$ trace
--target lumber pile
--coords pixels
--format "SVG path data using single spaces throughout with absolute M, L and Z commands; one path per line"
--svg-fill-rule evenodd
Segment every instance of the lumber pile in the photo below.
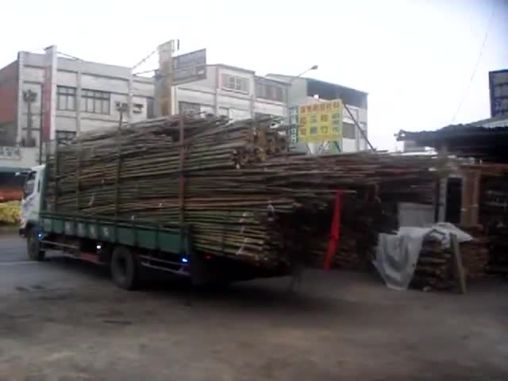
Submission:
M 58 213 L 70 213 L 141 221 L 146 220 L 177 229 L 180 224 L 189 224 L 192 229 L 195 250 L 215 255 L 224 256 L 266 267 L 288 266 L 294 252 L 315 241 L 311 218 L 307 222 L 303 216 L 323 216 L 329 213 L 336 190 L 341 188 L 347 194 L 361 197 L 375 189 L 375 198 L 386 202 L 404 201 L 417 202 L 432 202 L 435 174 L 428 169 L 436 166 L 435 158 L 398 156 L 382 153 L 366 153 L 344 154 L 316 157 L 290 152 L 288 141 L 271 126 L 273 121 L 269 118 L 231 122 L 223 118 L 209 116 L 202 119 L 188 115 L 150 120 L 118 128 L 111 128 L 81 135 L 74 143 L 58 147 L 53 157 L 48 159 L 48 210 Z M 382 227 L 373 223 L 360 223 L 364 231 L 376 234 Z M 355 231 L 356 241 L 363 240 L 360 229 Z M 323 224 L 329 232 L 330 219 Z
M 343 200 L 340 221 L 339 239 L 331 261 L 332 268 L 361 271 L 368 269 L 375 255 L 375 249 L 379 232 L 394 232 L 398 227 L 390 224 L 385 215 L 386 211 L 382 204 L 376 199 L 372 199 L 372 193 L 367 190 L 363 198 L 360 192 L 353 194 L 346 194 Z M 311 217 L 300 218 L 306 230 L 301 234 L 312 239 L 304 246 L 309 258 L 308 263 L 314 267 L 323 268 L 331 235 L 331 229 L 333 201 L 324 213 L 315 214 Z M 393 215 L 389 218 L 393 220 Z
M 332 258 L 332 268 L 351 270 L 365 270 L 368 266 L 368 259 L 367 252 L 360 247 L 358 234 L 345 225 L 342 230 L 338 246 Z M 319 268 L 323 268 L 329 240 L 329 233 L 327 234 L 321 231 L 319 236 L 314 235 L 315 238 L 313 239 L 307 252 L 311 259 L 310 265 Z
M 504 226 L 498 226 L 491 229 L 489 239 L 490 237 L 490 258 L 488 266 L 488 273 L 504 276 L 508 276 L 508 227 Z
M 464 242 L 460 244 L 460 249 L 464 268 L 466 272 L 467 278 L 472 280 L 481 278 L 485 276 L 489 260 L 489 239 L 481 225 L 476 227 L 460 227 L 474 238 L 472 241 Z
M 452 253 L 450 248 L 444 248 L 440 239 L 432 234 L 428 234 L 423 241 L 422 248 L 410 286 L 414 288 L 421 289 L 426 291 L 431 290 L 446 290 L 452 288 L 454 284 L 453 277 L 453 260 Z

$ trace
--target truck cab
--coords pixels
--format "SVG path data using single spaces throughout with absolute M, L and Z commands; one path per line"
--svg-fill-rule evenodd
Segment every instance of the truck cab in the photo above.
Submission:
M 37 227 L 39 224 L 39 218 L 41 209 L 43 186 L 45 170 L 45 165 L 38 165 L 40 166 L 33 167 L 27 175 L 23 189 L 23 195 L 21 203 L 21 218 L 19 231 L 21 235 L 26 236 L 31 229 Z

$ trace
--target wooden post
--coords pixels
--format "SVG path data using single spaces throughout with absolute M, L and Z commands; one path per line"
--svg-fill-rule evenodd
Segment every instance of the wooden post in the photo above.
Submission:
M 477 226 L 479 223 L 479 213 L 480 193 L 481 171 L 473 171 L 472 182 L 473 182 L 472 187 L 472 191 L 471 218 L 470 222 L 472 226 Z
M 181 252 L 184 248 L 183 231 L 183 226 L 185 222 L 185 184 L 184 163 L 185 159 L 184 134 L 184 126 L 183 115 L 180 115 L 179 121 L 180 143 L 180 160 L 179 167 L 180 171 L 179 188 L 179 197 L 180 219 L 180 246 Z
M 461 225 L 466 226 L 478 226 L 480 194 L 480 188 L 481 172 L 479 171 L 467 169 L 463 171 L 462 195 L 461 212 Z
M 467 290 L 466 283 L 466 275 L 464 269 L 461 255 L 460 248 L 457 236 L 454 234 L 450 234 L 450 238 L 453 256 L 454 258 L 455 271 L 456 279 L 458 280 L 458 284 L 461 294 L 465 294 Z
M 80 180 L 81 160 L 81 151 L 82 147 L 81 146 L 81 142 L 79 142 L 78 145 L 77 158 L 76 179 L 76 209 L 79 213 L 80 205 Z
M 121 128 L 123 121 L 123 109 L 119 107 L 120 115 L 119 123 L 117 131 L 117 163 L 115 181 L 115 218 L 118 218 L 119 214 L 120 181 L 121 165 Z

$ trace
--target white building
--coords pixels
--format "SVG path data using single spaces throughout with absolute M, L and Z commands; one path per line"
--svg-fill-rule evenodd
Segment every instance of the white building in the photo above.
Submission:
M 286 103 L 288 84 L 282 81 L 256 76 L 254 71 L 221 64 L 207 65 L 207 75 L 206 79 L 186 84 L 175 86 L 173 96 L 173 109 L 175 113 L 192 111 L 197 112 L 207 112 L 219 115 L 224 115 L 234 119 L 243 119 L 253 117 L 257 115 L 270 115 L 280 117 L 285 117 L 287 113 L 287 103 Z

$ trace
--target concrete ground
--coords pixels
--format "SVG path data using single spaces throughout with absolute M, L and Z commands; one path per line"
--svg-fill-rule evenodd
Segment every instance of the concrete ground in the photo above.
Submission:
M 263 280 L 236 285 L 227 290 L 199 294 L 191 297 L 180 283 L 164 282 L 147 291 L 129 292 L 118 289 L 110 281 L 106 271 L 76 261 L 53 258 L 40 264 L 25 260 L 23 241 L 13 236 L 0 236 L 0 380 L 27 380 L 34 381 L 57 380 L 150 380 L 239 380 L 508 380 L 508 282 L 489 280 L 471 285 L 469 294 L 463 296 L 449 293 L 397 292 L 386 289 L 376 277 L 370 274 L 310 271 L 306 274 L 302 288 L 296 296 L 286 293 L 288 279 Z

